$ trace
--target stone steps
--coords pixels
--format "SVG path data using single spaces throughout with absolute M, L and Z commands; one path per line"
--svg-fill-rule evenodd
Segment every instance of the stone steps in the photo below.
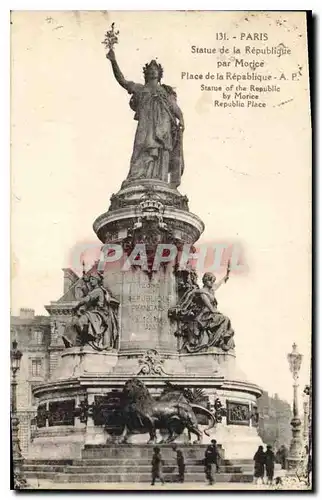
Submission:
M 145 459 L 135 459 L 129 458 L 125 459 L 115 458 L 105 458 L 103 459 L 75 459 L 61 460 L 47 459 L 43 460 L 35 459 L 27 459 L 24 463 L 29 466 L 38 465 L 66 465 L 81 466 L 85 465 L 88 466 L 95 465 L 99 466 L 120 465 L 137 465 L 138 463 L 141 465 L 151 465 L 151 458 Z M 246 460 L 248 459 L 240 460 L 235 459 L 233 460 L 220 460 L 220 466 L 224 467 L 234 466 L 243 468 L 248 467 L 252 468 L 254 464 L 252 460 Z M 186 465 L 203 465 L 203 459 L 190 459 L 185 457 L 185 461 Z M 166 464 L 176 464 L 176 460 L 172 456 L 171 459 L 166 459 Z
M 143 464 L 139 463 L 134 465 L 125 464 L 121 465 L 99 465 L 91 466 L 87 464 L 79 465 L 29 465 L 24 468 L 30 472 L 46 472 L 69 473 L 75 473 L 82 474 L 99 472 L 100 473 L 110 473 L 118 472 L 122 473 L 141 472 L 151 472 L 151 464 Z M 219 468 L 221 473 L 244 473 L 242 472 L 252 473 L 254 467 L 248 466 L 245 468 L 238 466 L 223 466 Z M 186 464 L 186 472 L 197 472 L 204 473 L 204 466 L 200 464 Z M 164 473 L 177 473 L 177 464 L 173 463 L 174 464 L 166 464 L 163 468 Z
M 151 458 L 147 459 L 136 459 L 127 458 L 129 459 L 113 458 L 103 458 L 103 459 L 63 460 L 39 460 L 33 459 L 25 460 L 25 466 L 30 467 L 36 466 L 38 465 L 42 467 L 47 465 L 68 466 L 100 466 L 104 467 L 115 466 L 138 466 L 136 465 L 145 466 L 151 466 Z M 220 468 L 234 467 L 238 467 L 243 469 L 248 468 L 252 469 L 254 466 L 253 460 L 220 460 Z M 185 458 L 185 462 L 186 466 L 203 466 L 203 459 L 189 459 Z M 171 459 L 166 459 L 166 465 L 176 465 L 176 461 L 172 456 Z
M 86 445 L 82 451 L 82 459 L 91 459 L 116 458 L 125 459 L 129 458 L 134 459 L 151 459 L 153 452 L 154 445 L 137 445 L 133 446 L 129 445 L 112 446 L 100 445 L 95 446 L 93 445 Z M 180 447 L 184 455 L 185 459 L 194 458 L 203 459 L 206 448 L 206 445 L 184 445 Z M 171 446 L 167 445 L 159 445 L 163 459 L 174 459 L 175 454 Z
M 56 483 L 145 483 L 151 482 L 151 460 L 153 452 L 153 445 L 144 445 L 135 446 L 127 445 L 114 446 L 100 445 L 99 446 L 91 445 L 83 447 L 81 459 L 73 459 L 57 460 L 53 459 L 45 460 L 29 459 L 24 462 L 26 477 L 52 481 Z M 222 458 L 220 462 L 220 470 L 216 477 L 216 482 L 251 482 L 253 478 L 253 460 L 246 459 L 230 460 Z M 180 447 L 184 455 L 186 466 L 185 482 L 206 483 L 203 461 L 206 445 L 187 445 Z M 171 446 L 162 444 L 161 449 L 162 458 L 165 462 L 163 469 L 165 482 L 178 482 L 178 471 L 175 454 Z
M 85 459 L 81 460 L 77 459 L 65 460 L 25 460 L 24 463 L 29 466 L 45 465 L 72 466 L 106 466 L 104 467 L 112 466 L 127 465 L 125 466 L 146 465 L 151 465 L 151 459 L 136 459 L 138 460 L 130 459 Z M 253 467 L 253 461 L 241 460 L 235 460 L 231 461 L 225 460 L 220 460 L 220 467 L 229 467 L 233 466 L 238 467 Z M 188 465 L 203 466 L 203 459 L 185 459 L 185 464 Z M 165 459 L 166 465 L 174 465 L 178 462 L 173 457 L 170 459 Z
M 108 473 L 100 474 L 96 472 L 94 473 L 76 474 L 49 472 L 37 472 L 37 473 L 26 470 L 25 475 L 26 479 L 31 478 L 50 480 L 57 483 L 133 483 L 149 483 L 151 480 L 151 473 L 137 472 L 139 473 Z M 253 474 L 237 473 L 220 473 L 216 475 L 216 482 L 252 482 L 253 478 Z M 204 473 L 191 473 L 187 472 L 185 475 L 185 482 L 196 482 L 201 483 L 206 481 Z M 164 476 L 166 482 L 178 482 L 178 473 L 165 473 Z
M 85 459 L 81 461 L 74 461 L 69 465 L 74 465 L 81 466 L 85 464 L 91 466 L 91 465 L 102 466 L 108 467 L 113 465 L 120 466 L 120 465 L 135 466 L 139 464 L 143 466 L 146 465 L 151 465 L 151 459 L 149 460 L 115 459 Z M 219 465 L 222 467 L 238 467 L 243 468 L 248 467 L 253 468 L 253 462 L 240 461 L 238 464 L 237 461 L 230 462 L 228 461 L 220 461 Z M 188 466 L 203 466 L 203 460 L 191 459 L 185 459 L 185 464 Z M 176 465 L 176 460 L 172 458 L 171 460 L 167 459 L 165 460 L 166 464 L 164 465 Z
M 35 465 L 73 465 L 74 461 L 74 459 L 25 459 L 23 464 L 27 467 Z M 84 463 L 81 460 L 80 463 Z

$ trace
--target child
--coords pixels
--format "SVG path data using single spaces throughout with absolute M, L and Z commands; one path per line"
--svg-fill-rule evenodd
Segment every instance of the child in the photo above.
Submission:
M 185 469 L 185 464 L 184 457 L 182 451 L 178 448 L 176 444 L 173 444 L 172 447 L 173 451 L 176 452 L 177 466 L 178 466 L 179 480 L 180 483 L 184 483 Z

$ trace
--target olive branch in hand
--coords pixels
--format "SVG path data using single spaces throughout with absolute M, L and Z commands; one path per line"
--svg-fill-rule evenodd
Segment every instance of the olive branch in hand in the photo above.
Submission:
M 113 46 L 118 43 L 118 40 L 119 30 L 115 31 L 114 27 L 115 25 L 115 23 L 113 22 L 109 31 L 106 31 L 104 40 L 101 42 L 105 47 L 107 49 L 113 49 Z

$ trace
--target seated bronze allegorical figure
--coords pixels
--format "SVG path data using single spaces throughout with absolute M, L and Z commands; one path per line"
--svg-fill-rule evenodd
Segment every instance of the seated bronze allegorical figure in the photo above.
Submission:
M 75 307 L 70 329 L 74 335 L 65 334 L 63 340 L 66 347 L 72 347 L 73 345 L 80 346 L 88 344 L 96 350 L 107 350 L 117 348 L 118 340 L 118 327 L 117 310 L 119 303 L 103 286 L 103 277 L 99 274 L 90 274 L 87 285 L 88 289 L 87 294 L 79 301 Z M 76 331 L 76 340 L 73 342 L 70 337 L 75 337 Z
M 169 310 L 169 317 L 177 322 L 178 327 L 175 335 L 181 340 L 179 348 L 181 352 L 202 352 L 207 350 L 212 347 L 220 348 L 224 351 L 229 351 L 235 347 L 234 338 L 234 330 L 232 329 L 230 319 L 217 310 L 217 301 L 215 297 L 215 292 L 223 283 L 227 282 L 229 275 L 229 269 L 226 275 L 215 286 L 216 278 L 211 272 L 205 273 L 203 277 L 203 287 L 200 289 L 197 283 L 197 276 L 195 271 L 190 271 L 186 276 L 184 291 L 177 306 Z

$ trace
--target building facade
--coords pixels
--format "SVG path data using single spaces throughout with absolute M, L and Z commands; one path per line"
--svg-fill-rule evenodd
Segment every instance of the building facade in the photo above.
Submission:
M 50 318 L 47 316 L 35 316 L 33 309 L 20 309 L 20 316 L 11 316 L 11 340 L 17 340 L 19 349 L 23 354 L 20 369 L 17 374 L 17 409 L 19 420 L 19 433 L 21 450 L 24 455 L 27 453 L 29 443 L 32 438 L 33 428 L 33 422 L 36 412 L 32 394 L 32 386 L 38 383 L 49 379 L 50 375 L 49 366 L 50 325 Z
M 35 421 L 37 406 L 32 394 L 32 388 L 39 383 L 50 380 L 51 376 L 55 369 L 64 346 L 62 336 L 66 322 L 71 316 L 71 309 L 75 303 L 71 304 L 69 297 L 70 291 L 80 279 L 71 269 L 64 269 L 64 284 L 62 297 L 58 300 L 45 307 L 49 315 L 35 315 L 34 309 L 21 308 L 18 316 L 11 316 L 11 341 L 17 340 L 19 349 L 23 354 L 21 361 L 20 369 L 17 374 L 17 409 L 19 421 L 19 435 L 22 454 L 27 455 L 29 445 L 32 440 L 36 425 Z

